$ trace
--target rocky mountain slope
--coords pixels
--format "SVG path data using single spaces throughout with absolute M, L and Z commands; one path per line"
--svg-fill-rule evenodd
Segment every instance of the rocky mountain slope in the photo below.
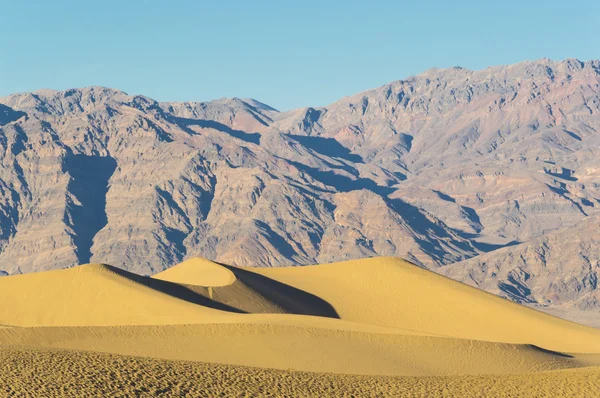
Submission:
M 539 60 L 475 71 L 458 68 L 431 71 L 344 99 L 328 106 L 280 112 L 255 100 L 225 99 L 204 103 L 163 103 L 104 87 L 16 94 L 0 100 L 0 273 L 13 274 L 67 267 L 91 261 L 108 263 L 150 275 L 195 254 L 231 264 L 272 266 L 335 261 L 378 255 L 396 255 L 432 269 L 490 252 L 487 257 L 523 246 L 509 246 L 538 239 L 553 231 L 574 227 L 597 212 L 600 201 L 600 62 Z M 584 276 L 580 264 L 561 268 L 567 291 L 574 292 Z M 560 296 L 552 303 L 582 299 L 585 291 Z M 536 278 L 539 293 L 549 291 L 549 278 Z M 479 286 L 496 291 L 501 288 L 488 276 Z M 540 301 L 530 295 L 506 295 L 516 299 Z M 570 242 L 566 240 L 552 249 L 562 253 Z M 475 259 L 460 264 L 478 271 Z M 505 263 L 506 275 L 520 264 Z
M 449 277 L 521 303 L 552 308 L 551 313 L 576 320 L 583 318 L 600 327 L 600 316 L 591 316 L 600 310 L 600 290 L 598 290 L 598 278 L 600 274 L 600 216 L 596 215 L 585 219 L 575 226 L 554 231 L 521 244 L 504 248 L 444 267 L 440 272 Z M 581 311 L 591 311 L 588 316 Z

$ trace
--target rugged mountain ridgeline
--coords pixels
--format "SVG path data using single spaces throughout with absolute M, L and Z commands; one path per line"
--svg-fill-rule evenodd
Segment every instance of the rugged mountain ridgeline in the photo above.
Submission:
M 199 255 L 230 264 L 272 266 L 326 262 L 379 255 L 399 256 L 431 269 L 458 262 L 447 274 L 520 301 L 554 305 L 572 302 L 585 309 L 599 306 L 595 295 L 598 270 L 597 248 L 583 228 L 590 228 L 600 203 L 600 62 L 542 60 L 474 71 L 458 68 L 435 70 L 350 97 L 321 108 L 305 108 L 282 113 L 254 100 L 226 99 L 204 103 L 162 103 L 103 87 L 18 94 L 0 99 L 0 267 L 7 274 L 62 268 L 92 261 L 112 264 L 143 274 L 153 274 L 189 256 Z M 531 255 L 541 244 L 546 262 Z

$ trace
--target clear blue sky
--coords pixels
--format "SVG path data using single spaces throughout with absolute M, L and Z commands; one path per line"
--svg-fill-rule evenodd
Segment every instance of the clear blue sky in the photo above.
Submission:
M 584 60 L 600 58 L 600 0 L 441 1 L 425 0 L 403 1 L 239 1 L 225 0 L 203 1 L 140 1 L 130 0 L 60 1 L 0 0 L 0 95 L 44 88 L 60 89 L 97 85 L 119 88 L 131 94 L 143 94 L 158 100 L 208 100 L 223 97 L 252 97 L 283 110 L 310 105 L 325 105 L 342 97 L 416 74 L 432 67 L 462 66 L 473 69 L 547 57 L 552 59 L 577 58 Z

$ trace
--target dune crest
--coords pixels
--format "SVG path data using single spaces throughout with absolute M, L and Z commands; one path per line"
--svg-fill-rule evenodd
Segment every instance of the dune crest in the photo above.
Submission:
M 231 285 L 236 281 L 236 277 L 233 272 L 221 265 L 206 259 L 197 257 L 193 257 L 183 262 L 153 276 L 156 279 L 182 284 L 209 287 L 219 287 Z

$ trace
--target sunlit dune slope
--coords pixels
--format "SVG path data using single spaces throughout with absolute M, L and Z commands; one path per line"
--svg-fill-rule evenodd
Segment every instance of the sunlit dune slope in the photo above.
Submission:
M 0 278 L 0 302 L 6 303 L 0 307 L 0 324 L 19 326 L 60 326 L 166 324 L 193 323 L 208 319 L 218 321 L 224 313 L 200 304 L 206 303 L 187 289 L 178 285 L 139 276 L 108 265 L 90 264 L 69 269 L 13 276 Z
M 303 267 L 257 268 L 245 269 L 297 288 L 323 299 L 333 307 L 341 319 L 357 322 L 419 331 L 434 334 L 460 338 L 522 344 L 534 344 L 548 349 L 566 352 L 600 352 L 600 330 L 565 321 L 514 303 L 425 270 L 400 259 L 388 257 L 375 258 Z
M 15 328 L 11 330 L 0 330 L 0 344 L 13 346 L 48 347 L 84 350 L 176 360 L 185 360 L 269 368 L 349 374 L 406 375 L 507 374 L 578 367 L 600 363 L 599 358 L 574 357 L 542 350 L 531 346 L 434 337 L 331 329 L 325 323 L 278 325 L 279 319 L 271 319 L 275 323 L 266 323 L 269 319 L 263 317 L 260 323 L 213 324 L 109 327 L 44 328 Z
M 227 268 L 206 259 L 195 257 L 187 260 L 179 264 L 153 276 L 153 278 L 161 280 L 189 285 L 196 285 L 208 287 L 219 287 L 231 285 L 236 281 L 235 275 Z

